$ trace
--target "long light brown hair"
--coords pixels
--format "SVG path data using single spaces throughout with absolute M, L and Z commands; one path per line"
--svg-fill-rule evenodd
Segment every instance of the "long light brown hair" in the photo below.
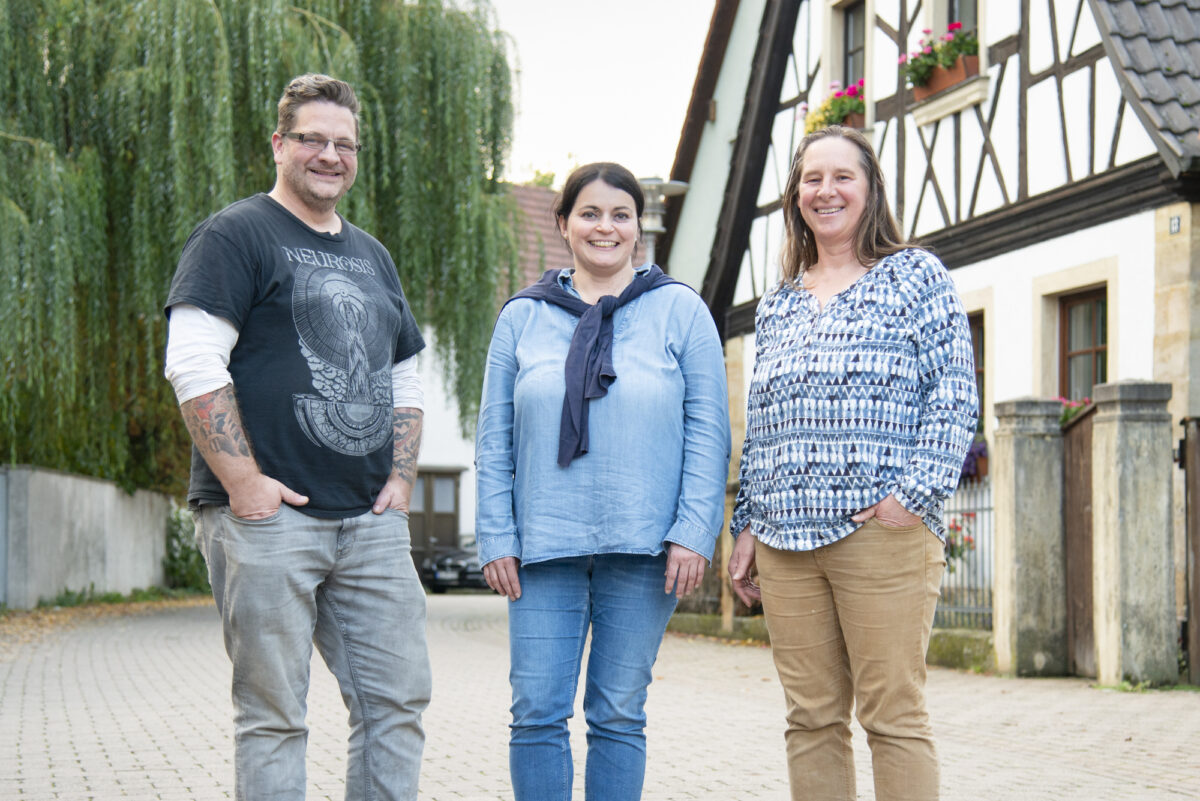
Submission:
M 798 205 L 805 153 L 814 142 L 831 137 L 840 137 L 854 144 L 859 150 L 861 167 L 868 183 L 868 192 L 864 212 L 854 231 L 853 248 L 856 259 L 869 268 L 886 256 L 912 246 L 902 238 L 899 228 L 887 202 L 882 171 L 872 146 L 858 130 L 840 125 L 833 125 L 805 136 L 795 152 L 782 201 L 785 235 L 780 259 L 783 279 L 789 283 L 795 282 L 804 271 L 816 263 L 818 254 L 813 232 L 804 220 Z

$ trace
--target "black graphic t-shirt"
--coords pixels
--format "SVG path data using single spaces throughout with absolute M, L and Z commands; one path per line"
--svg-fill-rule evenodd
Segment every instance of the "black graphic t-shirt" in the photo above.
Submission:
M 343 219 L 340 234 L 315 232 L 266 194 L 259 194 L 232 204 L 197 226 L 185 244 L 166 305 L 189 304 L 230 321 L 240 333 L 229 366 L 243 421 L 261 471 L 311 499 L 300 511 L 319 518 L 346 518 L 367 512 L 391 471 L 393 452 L 391 371 L 394 364 L 419 352 L 425 344 L 404 295 L 391 257 L 376 239 Z M 228 503 L 227 493 L 194 447 L 188 500 L 192 503 Z

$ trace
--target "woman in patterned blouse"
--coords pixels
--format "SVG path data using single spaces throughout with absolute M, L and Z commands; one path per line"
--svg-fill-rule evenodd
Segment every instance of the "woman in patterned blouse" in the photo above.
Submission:
M 955 487 L 976 426 L 977 400 L 968 323 L 946 269 L 933 255 L 904 243 L 886 200 L 881 170 L 870 144 L 855 130 L 835 125 L 805 137 L 796 151 L 783 200 L 785 223 L 781 284 L 763 296 L 757 309 L 755 367 L 749 393 L 739 492 L 731 525 L 736 541 L 728 569 L 736 592 L 746 604 L 762 601 L 776 665 L 788 701 L 786 742 L 793 799 L 852 800 L 856 795 L 850 725 L 852 705 L 869 738 L 877 801 L 937 799 L 938 764 L 924 697 L 926 651 L 944 566 L 942 506 Z

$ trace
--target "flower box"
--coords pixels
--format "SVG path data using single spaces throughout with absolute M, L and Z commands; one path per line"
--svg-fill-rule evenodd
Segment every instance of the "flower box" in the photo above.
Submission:
M 865 127 L 865 102 L 864 81 L 860 80 L 843 90 L 838 82 L 831 83 L 830 88 L 834 92 L 829 95 L 817 106 L 810 110 L 807 103 L 801 103 L 797 112 L 804 117 L 804 134 L 808 134 L 834 124 L 838 124 L 859 128 Z
M 927 83 L 923 85 L 913 87 L 913 93 L 914 101 L 919 102 L 959 84 L 970 78 L 979 74 L 979 55 L 960 55 L 951 67 L 945 68 L 939 66 L 934 68 Z

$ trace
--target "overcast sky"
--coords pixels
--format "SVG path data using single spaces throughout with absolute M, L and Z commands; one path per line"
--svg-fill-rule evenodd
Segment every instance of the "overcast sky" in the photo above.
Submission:
M 518 183 L 532 178 L 535 171 L 556 173 L 555 186 L 559 186 L 573 166 L 596 161 L 618 161 L 639 177 L 669 176 L 715 0 L 605 0 L 598 2 L 527 0 L 493 0 L 500 28 L 512 36 L 515 53 L 510 53 L 511 62 L 518 71 L 513 149 L 505 175 Z

